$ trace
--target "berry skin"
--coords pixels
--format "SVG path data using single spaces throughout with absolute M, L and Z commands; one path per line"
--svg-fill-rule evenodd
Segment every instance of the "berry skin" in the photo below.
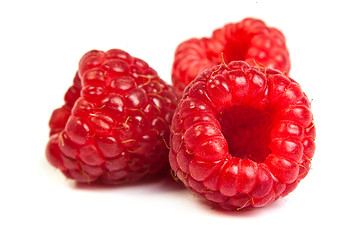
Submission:
M 49 162 L 55 167 L 61 170 L 65 176 L 76 181 L 89 183 L 96 181 L 108 184 L 113 184 L 127 182 L 134 182 L 146 176 L 158 173 L 168 161 L 168 152 L 167 144 L 170 132 L 169 126 L 178 100 L 173 88 L 165 83 L 147 63 L 140 59 L 131 56 L 126 52 L 115 48 L 106 52 L 94 50 L 87 53 L 80 59 L 78 71 L 75 76 L 74 82 L 65 95 L 65 104 L 54 111 L 50 119 L 50 137 L 46 149 L 46 155 Z
M 222 53 L 225 62 L 229 62 L 237 60 L 242 60 L 251 65 L 262 65 L 279 70 L 287 73 L 290 69 L 290 64 L 289 53 L 286 46 L 284 35 L 278 29 L 266 26 L 264 22 L 258 19 L 251 18 L 247 18 L 237 23 L 231 23 L 226 25 L 222 28 L 215 30 L 210 38 L 203 38 L 199 39 L 193 38 L 183 42 L 176 49 L 174 61 L 172 69 L 172 81 L 174 86 L 178 93 L 182 93 L 186 85 L 190 83 L 199 74 L 204 70 L 221 63 Z
M 266 206 L 278 199 L 285 196 L 295 189 L 299 182 L 307 175 L 315 149 L 314 141 L 316 136 L 314 123 L 309 101 L 299 84 L 279 71 L 268 68 L 251 66 L 242 61 L 234 61 L 226 65 L 225 63 L 206 70 L 187 86 L 176 110 L 173 117 L 171 128 L 169 161 L 174 175 L 182 181 L 187 188 L 214 206 L 227 210 L 239 210 L 245 208 Z

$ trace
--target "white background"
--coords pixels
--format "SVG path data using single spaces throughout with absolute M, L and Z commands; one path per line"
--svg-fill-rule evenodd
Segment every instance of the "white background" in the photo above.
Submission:
M 0 6 L 0 139 L 1 154 L 0 175 L 0 239 L 231 239 L 340 239 L 359 239 L 359 179 L 360 163 L 359 71 L 360 41 L 358 24 L 360 19 L 355 1 L 288 1 L 278 2 L 261 0 L 255 1 L 146 1 L 33 1 L 1 1 Z M 248 16 L 260 18 L 270 26 L 278 27 L 285 34 L 290 52 L 292 64 L 290 76 L 300 83 L 312 102 L 317 131 L 317 147 L 310 173 L 290 195 L 268 207 L 244 212 L 224 212 L 213 210 L 171 179 L 158 179 L 148 183 L 141 183 L 130 186 L 106 187 L 78 185 L 64 177 L 61 173 L 46 162 L 44 151 L 48 136 L 48 121 L 52 110 L 63 104 L 63 95 L 72 82 L 80 56 L 92 49 L 107 50 L 111 48 L 120 48 L 147 61 L 169 84 L 174 51 L 179 43 L 191 37 L 210 36 L 213 30 L 230 22 L 237 22 Z

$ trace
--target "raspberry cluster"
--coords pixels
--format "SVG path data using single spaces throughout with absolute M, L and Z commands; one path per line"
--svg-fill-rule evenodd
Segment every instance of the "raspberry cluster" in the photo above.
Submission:
M 240 209 L 248 207 L 258 207 L 267 205 L 291 192 L 308 173 L 315 148 L 315 129 L 309 101 L 297 82 L 276 70 L 260 67 L 252 67 L 241 61 L 233 61 L 227 65 L 222 64 L 206 70 L 187 86 L 172 121 L 170 160 L 171 166 L 176 175 L 189 189 L 215 206 L 231 210 Z
M 104 183 L 134 182 L 147 175 L 154 174 L 160 171 L 167 161 L 168 150 L 166 146 L 169 134 L 169 126 L 174 111 L 177 105 L 177 97 L 171 86 L 167 85 L 147 63 L 140 59 L 131 56 L 123 50 L 113 49 L 106 52 L 94 50 L 85 54 L 80 61 L 78 72 L 74 79 L 74 83 L 65 94 L 65 105 L 54 111 L 50 120 L 50 139 L 46 151 L 48 160 L 68 177 L 81 182 L 92 182 L 98 180 Z
M 205 37 L 200 39 L 194 38 L 188 40 L 181 43 L 176 49 L 172 72 L 172 81 L 174 86 L 179 93 L 183 91 L 187 84 L 194 80 L 196 76 L 206 69 L 210 68 L 221 63 L 221 53 L 226 63 L 237 60 L 242 60 L 251 65 L 259 64 L 285 72 L 290 71 L 290 62 L 289 53 L 287 49 L 284 35 L 277 28 L 268 27 L 261 19 L 247 18 L 237 23 L 230 23 L 221 28 L 215 30 L 210 38 Z
M 103 51 L 93 50 L 86 53 L 81 59 L 72 85 L 65 94 L 63 106 L 53 111 L 49 122 L 50 136 L 46 149 L 46 156 L 49 162 L 66 176 L 79 182 L 113 184 L 138 181 L 146 176 L 157 174 L 166 166 L 170 168 L 176 180 L 180 179 L 187 188 L 213 206 L 226 210 L 237 210 L 254 207 L 263 207 L 292 192 L 308 173 L 315 150 L 316 133 L 310 102 L 298 83 L 289 76 L 290 61 L 284 35 L 278 30 L 267 26 L 259 19 L 247 18 L 237 23 L 232 23 L 214 31 L 211 38 L 191 39 L 180 44 L 176 50 L 172 71 L 172 86 L 166 84 L 146 62 L 118 49 Z

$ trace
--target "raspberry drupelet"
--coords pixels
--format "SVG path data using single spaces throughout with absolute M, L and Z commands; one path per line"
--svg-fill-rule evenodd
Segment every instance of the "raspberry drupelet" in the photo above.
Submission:
M 315 128 L 309 100 L 298 83 L 281 72 L 273 69 L 250 65 L 242 61 L 232 61 L 228 65 L 224 63 L 206 70 L 187 86 L 176 110 L 172 121 L 169 159 L 174 175 L 184 183 L 186 187 L 215 207 L 228 210 L 237 210 L 246 208 L 266 206 L 278 199 L 285 196 L 295 189 L 299 182 L 307 175 L 315 149 Z
M 74 82 L 65 95 L 65 103 L 61 108 L 54 110 L 50 120 L 50 138 L 46 150 L 46 155 L 49 162 L 64 173 L 68 178 L 87 183 L 97 181 L 108 184 L 138 181 L 145 176 L 156 174 L 168 163 L 168 151 L 167 144 L 169 136 L 169 127 L 178 99 L 172 87 L 158 77 L 157 72 L 141 59 L 130 56 L 127 52 L 117 49 L 112 49 L 106 52 L 96 50 L 90 51 L 81 58 Z
M 181 43 L 176 49 L 172 71 L 172 81 L 176 90 L 181 93 L 188 84 L 199 74 L 204 70 L 212 67 L 220 63 L 221 58 L 220 54 L 223 53 L 225 62 L 238 60 L 242 60 L 251 65 L 257 65 L 253 63 L 280 70 L 287 73 L 290 69 L 290 62 L 289 53 L 287 49 L 284 35 L 277 29 L 272 27 L 268 27 L 262 20 L 253 18 L 246 18 L 239 22 L 228 24 L 221 28 L 215 30 L 210 38 L 206 37 L 200 39 L 194 38 L 188 40 Z

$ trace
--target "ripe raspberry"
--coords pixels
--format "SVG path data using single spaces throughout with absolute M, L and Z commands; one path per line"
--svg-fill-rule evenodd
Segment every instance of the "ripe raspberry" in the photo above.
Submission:
M 203 38 L 199 39 L 193 38 L 181 43 L 176 50 L 175 55 L 172 72 L 172 81 L 176 90 L 180 93 L 184 90 L 185 86 L 191 82 L 194 78 L 204 70 L 212 67 L 220 63 L 222 54 L 226 62 L 237 60 L 242 60 L 251 65 L 255 63 L 285 72 L 290 70 L 290 61 L 288 51 L 286 47 L 284 35 L 276 28 L 267 27 L 264 22 L 258 19 L 251 18 L 247 18 L 239 22 L 228 24 L 221 28 L 214 31 L 211 38 Z
M 148 64 L 142 60 L 131 56 L 122 50 L 113 49 L 106 52 L 94 50 L 85 54 L 80 61 L 78 72 L 74 79 L 74 83 L 65 94 L 65 105 L 54 111 L 50 120 L 50 139 L 47 146 L 46 153 L 48 161 L 54 166 L 59 169 L 69 178 L 82 182 L 92 182 L 98 180 L 103 183 L 134 182 L 146 175 L 157 173 L 168 160 L 168 150 L 165 142 L 169 137 L 169 127 L 173 113 L 177 105 L 177 97 L 172 87 L 166 84 Z
M 206 70 L 187 86 L 172 121 L 170 141 L 170 164 L 175 175 L 192 191 L 213 205 L 225 209 L 230 210 L 265 206 L 290 193 L 308 173 L 315 148 L 315 129 L 309 101 L 299 84 L 279 71 L 261 67 L 250 66 L 244 61 L 234 61 L 227 65 L 223 63 L 210 69 Z

